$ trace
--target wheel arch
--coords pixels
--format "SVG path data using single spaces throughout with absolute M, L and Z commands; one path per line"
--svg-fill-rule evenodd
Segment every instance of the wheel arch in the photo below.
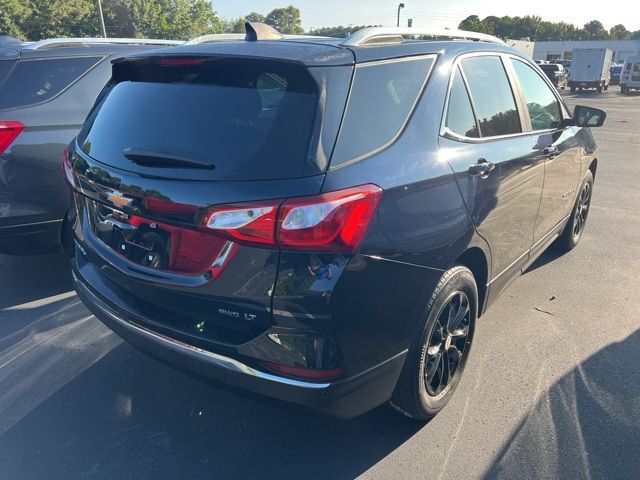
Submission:
M 487 287 L 489 275 L 489 263 L 487 254 L 479 246 L 473 246 L 468 248 L 456 259 L 455 263 L 467 267 L 472 273 L 476 281 L 478 292 L 478 317 L 484 313 L 486 307 L 487 293 Z
M 591 172 L 595 180 L 596 175 L 598 160 L 597 158 L 594 158 L 588 168 Z

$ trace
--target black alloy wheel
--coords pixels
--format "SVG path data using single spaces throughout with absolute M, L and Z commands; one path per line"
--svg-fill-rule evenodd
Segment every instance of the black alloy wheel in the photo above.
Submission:
M 589 210 L 591 198 L 591 185 L 589 182 L 585 182 L 579 196 L 577 206 L 574 212 L 572 233 L 575 240 L 577 240 L 581 235 L 585 225 Z
M 425 377 L 425 387 L 429 395 L 436 397 L 442 394 L 454 380 L 467 349 L 467 344 L 471 311 L 469 301 L 465 293 L 456 290 L 451 296 L 440 312 L 429 337 L 425 359 L 424 373 Z
M 583 234 L 590 207 L 593 189 L 593 182 L 594 178 L 592 173 L 589 169 L 586 174 L 576 199 L 571 215 L 568 220 L 564 229 L 556 241 L 555 246 L 561 250 L 568 251 L 574 248 L 579 242 Z

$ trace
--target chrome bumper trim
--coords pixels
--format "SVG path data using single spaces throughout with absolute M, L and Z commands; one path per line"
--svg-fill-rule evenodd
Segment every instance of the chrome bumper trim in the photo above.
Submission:
M 73 278 L 76 286 L 82 289 L 84 294 L 91 298 L 95 307 L 120 325 L 141 335 L 152 339 L 172 349 L 182 351 L 199 356 L 204 360 L 221 368 L 264 380 L 301 388 L 316 390 L 321 390 L 330 387 L 332 383 L 318 383 L 306 382 L 287 378 L 274 375 L 257 370 L 237 360 L 211 352 L 152 331 L 146 328 L 126 320 L 116 315 L 106 307 L 102 301 L 78 280 L 76 273 L 72 271 Z

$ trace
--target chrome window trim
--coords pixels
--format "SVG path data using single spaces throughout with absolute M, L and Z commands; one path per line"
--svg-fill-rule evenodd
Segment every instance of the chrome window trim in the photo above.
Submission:
M 419 103 L 425 91 L 437 60 L 438 54 L 427 54 L 388 59 L 379 61 L 365 62 L 355 65 L 349 92 L 340 126 L 340 128 L 331 157 L 328 171 L 333 171 L 370 157 L 390 147 L 401 137 L 412 118 Z M 432 59 L 432 63 L 419 90 L 415 100 L 401 126 L 396 133 L 388 142 L 373 150 L 360 156 L 337 165 L 333 165 L 336 146 L 340 140 L 352 93 L 352 90 L 356 80 L 356 76 L 358 69 L 385 64 L 396 63 L 411 61 L 425 60 Z
M 520 98 L 521 92 L 519 82 L 514 72 L 514 79 L 510 75 L 510 71 L 513 67 L 506 60 L 510 61 L 513 59 L 520 61 L 530 66 L 536 66 L 525 58 L 514 54 L 495 51 L 484 51 L 482 52 L 472 52 L 459 55 L 451 65 L 443 113 L 441 120 L 440 136 L 446 138 L 456 141 L 468 143 L 482 143 L 554 132 L 563 128 L 563 127 L 541 130 L 532 130 L 530 124 L 528 112 L 524 112 L 521 105 L 522 99 Z M 529 125 L 528 129 L 518 133 L 495 136 L 475 138 L 457 134 L 446 127 L 446 120 L 449 108 L 449 103 L 455 70 L 463 59 L 478 56 L 496 56 L 501 58 L 508 79 L 512 90 L 521 121 L 524 113 L 525 120 L 524 126 Z M 563 118 L 571 118 L 569 111 L 556 89 L 552 85 L 546 76 L 543 77 L 534 67 L 534 71 L 543 78 L 547 85 L 551 87 L 553 93 L 562 108 Z M 475 113 L 475 109 L 473 105 L 473 98 L 467 86 L 469 96 Z M 478 124 L 479 130 L 481 134 L 481 128 Z M 464 71 L 461 70 L 464 76 Z M 526 109 L 526 102 L 524 105 Z

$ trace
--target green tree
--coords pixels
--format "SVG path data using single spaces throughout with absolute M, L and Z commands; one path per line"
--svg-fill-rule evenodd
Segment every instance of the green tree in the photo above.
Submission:
M 459 23 L 459 29 L 468 31 L 472 31 L 480 33 L 489 33 L 486 31 L 486 27 L 477 15 L 471 15 L 466 18 Z
M 609 35 L 612 39 L 619 40 L 626 40 L 630 38 L 631 34 L 623 24 L 619 24 L 612 27 L 609 31 Z
M 172 39 L 187 39 L 202 35 L 222 32 L 223 28 L 222 22 L 216 14 L 208 0 L 105 0 L 104 4 L 108 36 L 125 36 Z
M 222 20 L 222 32 L 227 33 L 245 33 L 245 18 L 238 18 L 236 19 L 226 19 Z
M 300 10 L 291 5 L 285 8 L 279 8 L 272 10 L 266 17 L 264 22 L 272 26 L 281 33 L 286 34 L 302 34 L 304 31 L 301 25 L 301 17 Z
M 601 22 L 597 20 L 592 20 L 584 25 L 583 30 L 584 39 L 599 40 L 604 40 L 610 38 L 608 33 Z
M 309 35 L 322 36 L 341 38 L 345 38 L 352 33 L 357 31 L 372 26 L 356 26 L 351 25 L 347 26 L 327 27 L 309 30 Z
M 23 21 L 22 31 L 29 40 L 38 40 L 43 38 L 96 36 L 99 30 L 95 7 L 91 0 L 30 0 L 32 14 Z
M 630 39 L 635 40 L 640 40 L 640 30 L 638 30 L 631 33 L 630 38 Z
M 259 13 L 253 12 L 252 12 L 247 15 L 243 18 L 248 22 L 262 22 L 264 23 L 266 18 L 265 15 Z
M 32 11 L 29 4 L 22 0 L 0 0 L 0 35 L 5 35 L 14 37 L 25 41 L 28 38 L 23 30 L 23 25 L 26 19 L 30 17 L 32 13 Z

